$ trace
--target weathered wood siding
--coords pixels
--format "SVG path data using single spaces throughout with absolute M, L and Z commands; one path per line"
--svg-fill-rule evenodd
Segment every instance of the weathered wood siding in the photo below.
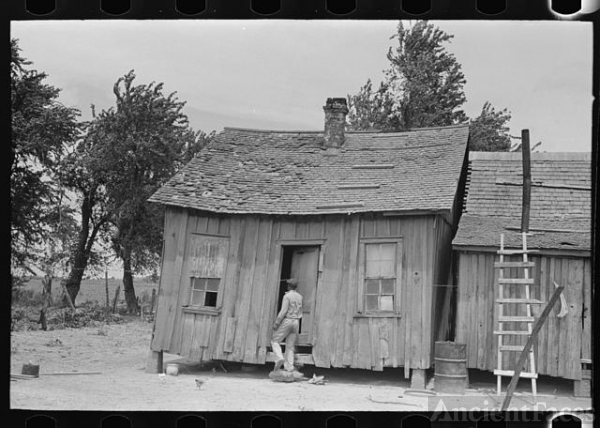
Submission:
M 281 242 L 321 241 L 321 258 L 314 317 L 313 359 L 318 367 L 348 367 L 381 370 L 385 367 L 404 367 L 408 375 L 408 368 L 429 368 L 432 358 L 433 282 L 446 280 L 450 253 L 450 227 L 438 216 L 317 216 L 311 217 L 229 216 L 167 208 L 165 226 L 165 245 L 157 314 L 152 349 L 188 356 L 197 360 L 218 359 L 251 363 L 265 363 L 272 332 L 271 327 L 276 311 L 282 252 Z M 360 238 L 402 237 L 402 267 L 401 271 L 400 316 L 392 317 L 357 316 L 359 247 Z M 189 295 L 190 237 L 194 233 L 228 237 L 228 255 L 221 286 L 219 311 L 210 314 L 194 313 L 183 308 Z
M 564 293 L 569 311 L 563 319 L 556 316 L 560 310 L 560 304 L 556 305 L 540 331 L 535 349 L 538 373 L 547 375 L 572 379 L 581 379 L 581 359 L 591 359 L 591 262 L 589 258 L 574 258 L 540 255 L 529 258 L 536 264 L 532 271 L 535 282 L 531 289 L 533 298 L 548 302 L 555 289 L 553 280 L 565 287 Z M 497 296 L 497 286 L 498 270 L 494 268 L 494 261 L 498 261 L 498 257 L 495 253 L 459 251 L 458 297 L 456 342 L 467 343 L 467 367 L 491 371 L 495 368 L 497 356 L 497 340 L 492 331 L 497 328 L 498 311 L 494 301 Z M 505 310 L 505 314 L 516 315 L 524 315 L 525 305 L 509 305 L 508 309 L 521 306 L 521 311 Z M 517 286 L 506 286 L 505 290 L 512 290 L 504 297 L 514 297 Z M 505 340 L 506 344 L 524 344 L 525 338 L 515 338 L 512 342 Z M 539 315 L 544 306 L 532 305 L 533 315 Z M 512 357 L 507 364 L 514 365 L 519 353 L 511 352 Z M 519 272 L 515 269 L 510 269 L 510 275 L 504 277 L 519 277 Z M 526 329 L 526 324 L 512 323 L 517 329 Z M 513 329 L 509 322 L 504 329 Z

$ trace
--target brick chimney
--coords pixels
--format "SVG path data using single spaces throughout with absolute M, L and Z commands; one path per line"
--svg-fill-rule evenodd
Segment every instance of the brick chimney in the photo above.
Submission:
M 326 147 L 340 148 L 344 143 L 345 139 L 345 128 L 346 116 L 348 111 L 346 98 L 328 98 L 323 109 L 325 113 L 324 138 Z

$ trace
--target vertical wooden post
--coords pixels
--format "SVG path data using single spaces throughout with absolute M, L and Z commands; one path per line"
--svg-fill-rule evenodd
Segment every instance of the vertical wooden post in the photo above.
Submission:
M 112 312 L 115 313 L 116 309 L 116 307 L 120 291 L 120 286 L 118 286 L 115 292 L 114 300 L 113 301 Z
M 155 351 L 151 350 L 147 362 L 146 373 L 163 373 L 163 351 Z
M 522 149 L 523 175 L 523 189 L 522 212 L 521 232 L 525 233 L 528 232 L 529 226 L 531 192 L 531 170 L 529 132 L 527 129 L 522 129 L 522 144 L 521 151 Z
M 109 294 L 108 277 L 107 270 L 105 270 L 105 294 L 106 302 L 105 309 L 107 316 L 110 309 L 110 299 Z

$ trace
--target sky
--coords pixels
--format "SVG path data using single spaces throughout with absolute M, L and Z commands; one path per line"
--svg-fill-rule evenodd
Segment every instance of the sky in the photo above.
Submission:
M 284 130 L 322 130 L 324 118 L 322 107 L 327 97 L 342 97 L 356 93 L 369 78 L 378 84 L 389 65 L 386 55 L 389 48 L 398 42 L 389 39 L 396 31 L 398 21 L 332 21 L 286 20 L 215 21 L 201 20 L 162 21 L 103 20 L 99 21 L 21 21 L 12 23 L 11 36 L 19 39 L 22 55 L 33 63 L 32 67 L 49 75 L 47 82 L 62 89 L 60 100 L 63 104 L 79 108 L 85 121 L 91 117 L 91 103 L 99 110 L 114 105 L 113 84 L 121 76 L 133 69 L 138 83 L 163 82 L 165 93 L 176 92 L 179 99 L 186 102 L 185 111 L 193 128 L 208 132 L 221 130 L 224 126 Z M 511 135 L 519 136 L 522 129 L 529 129 L 532 144 L 542 141 L 539 151 L 591 151 L 592 67 L 592 23 L 565 21 L 431 21 L 454 38 L 446 46 L 462 66 L 467 82 L 464 88 L 467 100 L 463 108 L 469 117 L 476 117 L 487 100 L 497 109 L 507 108 L 512 113 Z

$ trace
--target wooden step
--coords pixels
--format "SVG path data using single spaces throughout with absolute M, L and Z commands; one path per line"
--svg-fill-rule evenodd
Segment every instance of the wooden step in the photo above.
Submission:
M 496 303 L 509 304 L 509 303 L 522 304 L 543 304 L 547 303 L 537 299 L 515 298 L 500 298 L 496 300 Z
M 535 318 L 534 317 L 524 316 L 502 316 L 497 320 L 500 322 L 534 322 Z
M 499 250 L 498 249 L 497 254 L 504 255 L 511 255 L 522 254 L 537 253 L 540 251 L 536 250 L 524 250 L 520 249 L 522 250 Z
M 512 370 L 501 370 L 495 369 L 494 371 L 494 375 L 501 376 L 508 376 L 512 377 L 514 375 L 514 371 Z M 520 378 L 530 378 L 535 379 L 539 378 L 537 373 L 525 372 L 522 371 L 520 374 Z
M 510 261 L 508 262 L 495 262 L 494 265 L 495 268 L 531 268 L 535 267 L 535 263 L 533 262 L 522 262 Z
M 517 331 L 504 330 L 500 331 L 494 331 L 493 333 L 497 335 L 513 335 L 517 336 L 518 335 L 523 336 L 527 336 L 531 334 L 527 331 Z
M 519 352 L 523 351 L 524 347 L 524 345 L 502 345 L 498 348 L 500 352 L 501 351 L 512 351 Z
M 498 278 L 498 283 L 501 284 L 525 285 L 529 285 L 534 283 L 534 279 L 532 278 Z

